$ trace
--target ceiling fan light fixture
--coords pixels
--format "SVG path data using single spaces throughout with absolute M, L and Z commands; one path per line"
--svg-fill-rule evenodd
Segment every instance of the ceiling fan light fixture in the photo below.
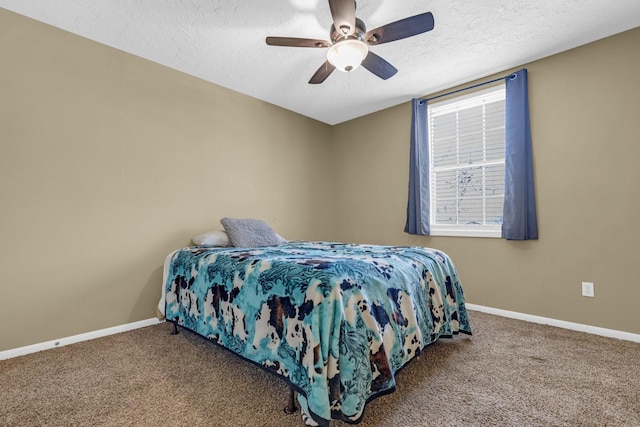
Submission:
M 344 39 L 332 45 L 327 54 L 327 60 L 339 70 L 345 72 L 349 72 L 354 70 L 359 67 L 368 54 L 368 45 L 360 39 Z

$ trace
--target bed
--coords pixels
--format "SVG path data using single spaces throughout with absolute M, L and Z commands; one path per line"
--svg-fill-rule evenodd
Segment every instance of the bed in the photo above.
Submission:
M 253 248 L 188 247 L 170 253 L 165 264 L 163 294 L 159 307 L 168 321 L 194 332 L 284 379 L 297 394 L 303 417 L 308 425 L 328 425 L 332 419 L 358 423 L 363 415 L 366 404 L 374 398 L 394 391 L 396 387 L 395 374 L 427 346 L 442 337 L 451 337 L 459 332 L 471 334 L 471 327 L 465 307 L 463 291 L 454 265 L 446 254 L 438 250 L 419 247 L 381 246 L 324 242 L 287 242 L 279 245 Z

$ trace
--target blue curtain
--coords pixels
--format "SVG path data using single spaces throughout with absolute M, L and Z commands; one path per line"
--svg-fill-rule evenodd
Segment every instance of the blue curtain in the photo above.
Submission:
M 536 240 L 538 235 L 534 183 L 528 96 L 528 83 L 527 70 L 523 69 L 506 78 L 506 141 L 505 164 L 505 193 L 502 230 L 502 238 L 513 240 Z
M 430 235 L 430 230 L 429 169 L 428 144 L 428 131 L 427 100 L 412 99 L 412 108 L 411 134 L 410 145 L 410 162 L 409 189 L 407 211 L 407 219 L 404 231 L 409 234 L 420 235 Z

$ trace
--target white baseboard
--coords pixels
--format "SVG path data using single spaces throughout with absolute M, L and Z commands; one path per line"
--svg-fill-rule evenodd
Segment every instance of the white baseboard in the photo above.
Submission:
M 473 304 L 466 303 L 466 307 L 470 310 L 473 310 L 495 315 L 541 324 L 553 326 L 602 336 L 640 343 L 640 334 L 636 334 L 615 330 L 592 326 L 549 318 L 510 311 Z
M 157 324 L 161 322 L 158 318 L 152 318 L 122 325 L 99 330 L 72 336 L 55 340 L 17 348 L 4 351 L 0 351 L 0 360 L 3 360 L 45 350 L 61 347 L 67 345 L 89 340 L 119 333 Z
M 572 330 L 613 338 L 640 343 L 640 334 L 636 334 L 620 331 L 548 318 L 500 309 L 467 303 L 466 307 L 470 310 L 478 311 L 499 316 L 510 318 Z M 149 319 L 109 328 L 59 339 L 0 352 L 0 360 L 3 360 L 28 354 L 102 337 L 132 330 L 161 323 L 162 321 L 156 318 Z

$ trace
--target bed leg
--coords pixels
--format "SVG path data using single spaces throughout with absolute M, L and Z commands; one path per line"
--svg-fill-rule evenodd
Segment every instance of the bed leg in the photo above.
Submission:
M 289 386 L 289 391 L 288 396 L 287 405 L 284 409 L 285 414 L 292 414 L 296 412 L 298 408 L 296 407 L 295 402 L 295 392 L 292 386 Z
M 173 326 L 173 329 L 171 334 L 173 335 L 177 335 L 179 332 L 178 327 L 177 329 L 177 324 L 174 322 L 172 322 Z

